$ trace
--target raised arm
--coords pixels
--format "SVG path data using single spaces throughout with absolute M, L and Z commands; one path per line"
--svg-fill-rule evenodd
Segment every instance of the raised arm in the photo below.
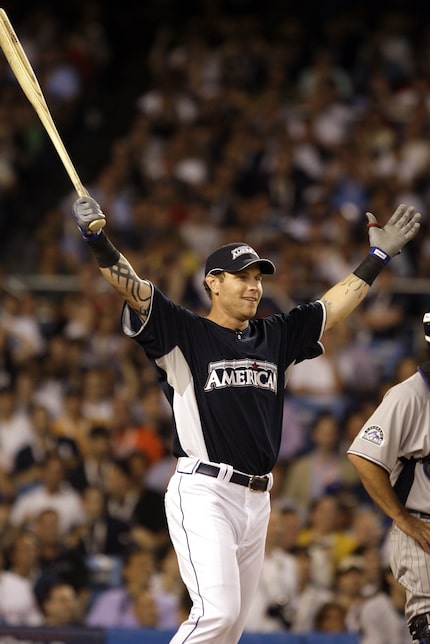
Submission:
M 92 197 L 81 197 L 74 204 L 72 213 L 85 241 L 93 251 L 102 274 L 111 285 L 137 313 L 144 322 L 148 316 L 151 296 L 151 285 L 138 276 L 129 262 L 113 245 L 102 230 L 92 234 L 90 227 L 91 222 L 106 218 L 97 202 Z
M 370 248 L 369 253 L 365 260 L 358 266 L 356 270 L 331 288 L 320 299 L 325 303 L 327 315 L 325 329 L 329 329 L 350 315 L 366 295 L 374 280 L 387 263 L 416 235 L 420 227 L 421 214 L 415 212 L 414 207 L 402 204 L 395 211 L 385 226 L 381 227 L 372 213 L 366 213 L 368 220 Z
M 144 323 L 149 313 L 151 295 L 151 288 L 148 282 L 139 277 L 135 272 L 132 266 L 124 256 L 120 254 L 118 262 L 108 267 L 103 267 L 99 266 L 101 272 L 106 279 L 113 287 L 128 303 L 130 307 L 134 309 Z

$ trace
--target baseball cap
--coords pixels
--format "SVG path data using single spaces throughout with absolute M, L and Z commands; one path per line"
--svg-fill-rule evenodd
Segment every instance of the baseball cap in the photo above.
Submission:
M 212 274 L 225 271 L 233 273 L 238 272 L 254 264 L 258 263 L 262 274 L 273 274 L 276 269 L 274 264 L 268 259 L 260 258 L 256 251 L 246 243 L 240 242 L 236 242 L 221 246 L 208 257 L 205 268 L 205 275 Z
M 430 312 L 426 312 L 423 317 L 424 336 L 428 346 L 430 347 Z

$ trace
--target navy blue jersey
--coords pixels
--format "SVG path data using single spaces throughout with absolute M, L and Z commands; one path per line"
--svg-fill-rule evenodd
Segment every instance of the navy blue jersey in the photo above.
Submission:
M 122 325 L 124 333 L 136 340 L 156 367 L 161 385 L 172 407 L 175 428 L 174 453 L 176 457 L 185 456 L 196 457 L 206 461 L 226 463 L 243 472 L 258 474 L 270 472 L 276 461 L 280 446 L 286 372 L 289 366 L 295 362 L 322 354 L 322 346 L 319 342 L 325 323 L 325 307 L 318 301 L 297 307 L 287 314 L 275 314 L 262 319 L 251 320 L 247 329 L 240 333 L 221 326 L 170 301 L 153 285 L 153 293 L 150 313 L 144 325 L 126 303 L 123 308 Z

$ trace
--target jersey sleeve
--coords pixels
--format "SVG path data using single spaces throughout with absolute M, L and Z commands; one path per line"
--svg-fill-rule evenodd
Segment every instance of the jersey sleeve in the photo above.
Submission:
M 124 304 L 121 317 L 121 326 L 125 335 L 134 339 L 143 346 L 149 358 L 156 359 L 173 349 L 180 341 L 181 331 L 194 314 L 169 300 L 158 288 L 151 284 L 152 290 L 151 304 L 147 320 L 144 324 L 135 311 L 126 303 Z
M 412 434 L 417 416 L 416 401 L 413 395 L 401 384 L 393 387 L 387 392 L 379 405 L 361 429 L 351 444 L 347 452 L 367 459 L 383 467 L 391 473 L 400 456 L 410 457 L 410 451 L 404 438 Z
M 321 337 L 324 330 L 326 318 L 326 312 L 324 304 L 318 300 L 317 301 L 297 306 L 286 316 L 287 326 L 287 343 L 288 363 L 297 363 L 320 356 L 324 351 L 324 347 L 321 341 Z

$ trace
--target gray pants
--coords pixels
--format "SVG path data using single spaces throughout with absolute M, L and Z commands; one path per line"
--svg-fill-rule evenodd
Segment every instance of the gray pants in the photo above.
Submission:
M 398 582 L 404 586 L 406 590 L 406 598 L 405 615 L 409 626 L 412 617 L 430 612 L 430 554 L 425 553 L 417 541 L 403 532 L 394 524 L 393 524 L 390 536 L 390 564 L 393 573 Z

